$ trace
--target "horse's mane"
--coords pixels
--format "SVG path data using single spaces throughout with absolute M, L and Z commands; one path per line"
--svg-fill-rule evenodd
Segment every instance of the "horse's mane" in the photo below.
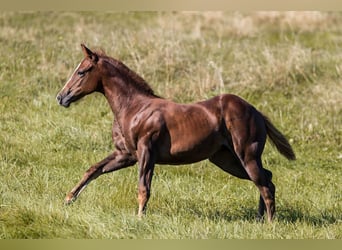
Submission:
M 129 68 L 123 63 L 122 62 L 107 55 L 106 54 L 103 50 L 96 50 L 96 54 L 100 57 L 104 58 L 111 64 L 120 72 L 124 75 L 133 80 L 134 83 L 136 88 L 142 92 L 148 95 L 156 97 L 160 97 L 156 95 L 155 95 L 153 90 L 145 80 L 135 72 Z

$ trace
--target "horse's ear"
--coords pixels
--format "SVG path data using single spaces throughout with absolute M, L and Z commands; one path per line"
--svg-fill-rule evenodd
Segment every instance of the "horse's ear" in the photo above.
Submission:
M 95 64 L 98 60 L 98 57 L 96 53 L 93 52 L 83 44 L 81 44 L 82 50 L 85 56 L 86 57 L 90 58 Z

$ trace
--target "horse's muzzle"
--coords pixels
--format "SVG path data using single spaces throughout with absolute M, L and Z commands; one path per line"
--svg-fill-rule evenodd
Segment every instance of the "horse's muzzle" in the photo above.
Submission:
M 59 104 L 60 105 L 65 107 L 69 107 L 70 106 L 70 102 L 69 99 L 71 98 L 66 98 L 64 97 L 60 94 L 58 94 L 56 98 L 56 99 Z

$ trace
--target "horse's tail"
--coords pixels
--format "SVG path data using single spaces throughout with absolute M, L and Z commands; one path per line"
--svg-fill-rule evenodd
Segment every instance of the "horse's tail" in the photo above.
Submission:
M 264 114 L 263 116 L 266 127 L 267 133 L 272 143 L 280 153 L 288 159 L 291 160 L 295 160 L 296 158 L 295 154 L 291 146 L 286 138 L 271 122 Z

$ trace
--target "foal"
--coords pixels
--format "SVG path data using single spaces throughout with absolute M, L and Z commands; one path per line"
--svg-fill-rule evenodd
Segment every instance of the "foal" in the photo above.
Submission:
M 239 178 L 253 181 L 260 191 L 260 197 L 258 214 L 261 218 L 266 210 L 269 222 L 273 218 L 275 211 L 275 187 L 271 180 L 273 173 L 263 168 L 261 158 L 267 135 L 280 153 L 290 160 L 295 160 L 295 155 L 287 140 L 272 124 L 264 115 L 244 100 L 234 95 L 228 94 L 219 95 L 208 100 L 192 104 L 179 104 L 158 97 L 144 80 L 121 62 L 102 53 L 95 53 L 82 44 L 82 50 L 85 56 L 56 98 L 61 106 L 67 107 L 84 96 L 96 91 L 102 93 L 106 98 L 111 108 L 115 118 L 112 131 L 113 139 L 116 150 L 106 158 L 89 168 L 80 181 L 70 192 L 66 198 L 66 204 L 70 203 L 76 199 L 87 184 L 102 174 L 107 173 L 131 166 L 138 162 L 139 166 L 138 197 L 139 206 L 138 215 L 141 216 L 145 211 L 150 195 L 152 178 L 155 164 L 187 164 L 207 159 L 223 170 Z

